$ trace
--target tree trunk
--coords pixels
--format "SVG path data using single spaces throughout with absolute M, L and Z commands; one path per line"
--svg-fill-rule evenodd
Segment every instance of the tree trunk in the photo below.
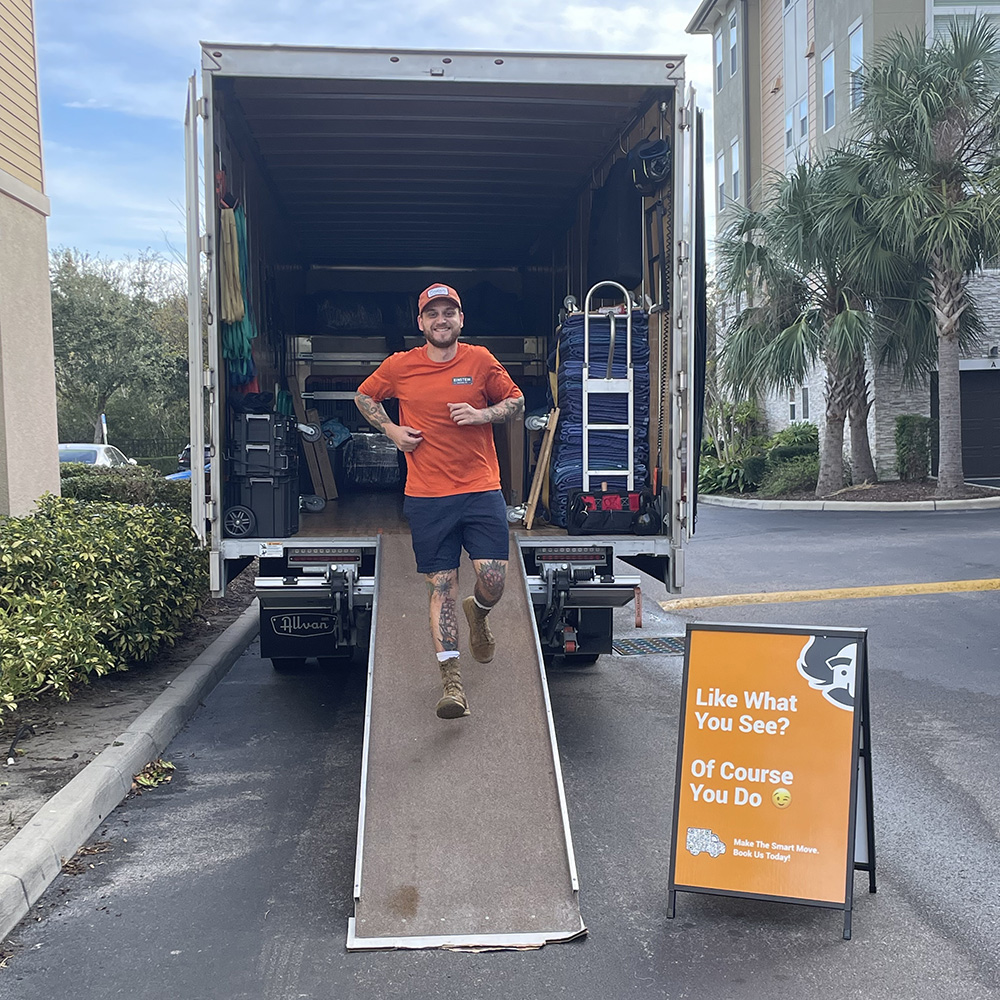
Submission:
M 839 372 L 833 363 L 828 362 L 826 377 L 825 427 L 820 453 L 820 465 L 816 493 L 817 497 L 826 496 L 842 488 L 844 484 L 844 466 L 843 459 L 844 427 L 853 379 L 853 372 Z
M 95 418 L 93 443 L 98 444 L 103 443 L 103 432 L 102 417 L 105 412 L 108 400 L 108 397 L 103 395 L 98 398 Z
M 938 341 L 939 450 L 937 496 L 947 497 L 959 491 L 964 484 L 962 442 L 960 376 L 959 320 L 966 305 L 964 275 L 951 272 L 944 268 L 933 267 L 931 278 L 935 324 Z
M 855 357 L 849 409 L 849 420 L 851 435 L 851 448 L 852 480 L 854 484 L 877 481 L 877 476 L 872 456 L 867 422 L 871 407 L 864 356 L 860 354 Z
M 957 337 L 941 337 L 938 341 L 939 442 L 937 496 L 944 497 L 955 494 L 964 485 L 959 360 L 960 351 Z

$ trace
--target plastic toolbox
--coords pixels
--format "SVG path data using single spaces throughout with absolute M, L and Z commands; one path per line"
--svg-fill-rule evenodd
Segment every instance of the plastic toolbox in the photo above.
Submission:
M 248 476 L 231 479 L 229 486 L 229 502 L 223 515 L 223 528 L 228 537 L 255 537 L 270 538 L 287 537 L 297 532 L 299 519 L 299 485 L 297 476 Z
M 235 476 L 295 476 L 298 466 L 298 445 L 293 422 L 290 418 L 273 413 L 257 414 L 242 413 L 234 415 L 233 432 L 230 441 L 230 471 Z

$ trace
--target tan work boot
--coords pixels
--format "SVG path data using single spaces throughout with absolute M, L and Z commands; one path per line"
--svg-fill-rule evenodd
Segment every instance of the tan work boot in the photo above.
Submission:
M 478 662 L 487 663 L 493 659 L 496 643 L 487 621 L 488 612 L 479 607 L 476 603 L 473 595 L 463 599 L 462 605 L 470 627 L 470 647 L 474 657 Z
M 443 685 L 443 694 L 436 707 L 436 716 L 443 719 L 455 719 L 470 715 L 468 704 L 462 684 L 458 658 L 453 658 L 439 664 Z

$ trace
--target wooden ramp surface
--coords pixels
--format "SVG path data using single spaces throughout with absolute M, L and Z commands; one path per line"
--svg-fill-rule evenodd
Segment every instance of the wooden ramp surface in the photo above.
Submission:
M 529 947 L 577 936 L 584 931 L 578 904 L 575 868 L 531 608 L 517 548 L 512 546 L 505 596 L 489 618 L 499 644 L 493 662 L 479 665 L 468 651 L 468 626 L 459 608 L 461 666 L 472 715 L 461 720 L 438 720 L 433 712 L 442 687 L 428 628 L 428 595 L 424 579 L 416 573 L 409 535 L 382 535 L 369 700 L 359 837 L 355 916 L 349 924 L 348 948 L 411 948 L 453 946 Z M 471 594 L 475 575 L 468 561 L 460 571 L 460 595 Z

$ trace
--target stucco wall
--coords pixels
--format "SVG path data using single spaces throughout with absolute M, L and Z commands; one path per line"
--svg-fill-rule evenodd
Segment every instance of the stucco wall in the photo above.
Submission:
M 0 514 L 28 514 L 42 492 L 59 492 L 56 408 L 45 214 L 0 191 Z

